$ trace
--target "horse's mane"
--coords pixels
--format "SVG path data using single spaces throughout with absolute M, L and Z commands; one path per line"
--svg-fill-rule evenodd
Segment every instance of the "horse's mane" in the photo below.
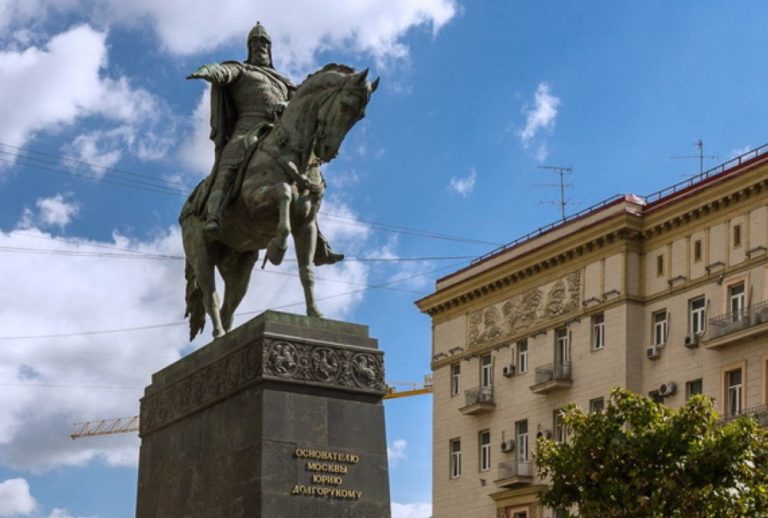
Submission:
M 323 68 L 315 72 L 309 74 L 305 80 L 305 82 L 312 77 L 324 72 L 330 71 L 334 71 L 339 72 L 343 74 L 348 75 L 355 72 L 354 68 L 348 66 L 343 64 L 333 63 L 328 63 Z
M 337 85 L 340 80 L 342 80 L 355 72 L 353 68 L 346 65 L 334 63 L 331 63 L 326 65 L 321 69 L 308 75 L 304 81 L 299 86 L 299 91 L 303 94 L 315 92 L 317 90 L 323 89 Z

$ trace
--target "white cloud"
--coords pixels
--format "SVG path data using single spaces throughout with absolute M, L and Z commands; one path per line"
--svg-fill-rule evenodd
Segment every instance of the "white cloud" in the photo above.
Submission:
M 94 517 L 77 517 L 71 514 L 68 510 L 60 508 L 54 508 L 49 515 L 48 518 L 96 518 Z
M 561 103 L 560 99 L 551 93 L 549 84 L 545 82 L 541 82 L 537 87 L 534 97 L 533 107 L 528 105 L 524 106 L 522 111 L 526 118 L 525 127 L 517 133 L 524 147 L 527 149 L 537 136 L 543 131 L 550 131 L 554 128 L 559 107 Z M 538 147 L 536 155 L 538 160 L 544 160 L 548 154 L 546 143 L 541 143 Z
M 81 160 L 104 162 L 98 165 L 112 166 L 119 159 L 122 148 L 145 160 L 162 157 L 172 143 L 168 127 L 175 123 L 166 106 L 146 90 L 135 88 L 124 78 L 113 79 L 102 75 L 107 63 L 106 33 L 97 31 L 87 25 L 81 25 L 54 36 L 42 46 L 26 46 L 21 49 L 6 48 L 0 52 L 0 74 L 4 78 L 0 85 L 0 109 L 4 116 L 4 123 L 0 129 L 0 142 L 14 146 L 22 146 L 37 133 L 56 130 L 91 117 L 102 118 L 111 128 L 86 133 L 74 141 L 69 151 Z
M 0 482 L 0 517 L 8 517 L 22 515 L 30 515 L 35 509 L 37 505 L 35 499 L 31 496 L 28 482 L 22 478 L 15 478 Z
M 134 415 L 138 413 L 138 401 L 153 372 L 178 359 L 187 346 L 187 323 L 140 331 L 27 340 L 7 337 L 122 329 L 150 324 L 181 323 L 184 310 L 184 261 L 177 260 L 118 259 L 98 257 L 108 247 L 130 248 L 146 253 L 183 256 L 179 229 L 175 226 L 147 240 L 138 240 L 115 234 L 107 243 L 83 239 L 55 240 L 37 228 L 0 233 L 0 269 L 6 273 L 0 293 L 0 381 L 0 465 L 38 471 L 64 465 L 81 465 L 98 458 L 111 465 L 136 465 L 138 458 L 138 437 L 128 434 L 73 441 L 68 438 L 72 422 Z M 251 287 L 234 322 L 237 326 L 269 306 L 296 313 L 304 313 L 303 293 L 297 276 L 289 274 L 296 268 L 291 249 L 284 266 L 253 271 Z M 320 308 L 329 318 L 348 319 L 363 297 L 370 267 L 364 262 L 343 262 L 317 269 L 316 291 Z M 371 247 L 368 227 L 329 220 L 321 222 L 322 230 L 337 250 L 358 256 Z M 356 216 L 346 206 L 330 201 L 322 210 L 348 216 L 354 223 Z M 45 254 L 10 253 L 7 247 L 49 249 Z M 209 343 L 211 328 L 208 323 L 203 335 L 192 346 Z
M 77 215 L 80 208 L 77 203 L 67 201 L 64 194 L 59 193 L 52 197 L 37 200 L 36 204 L 39 211 L 38 219 L 44 226 L 49 227 L 58 226 L 61 230 L 70 223 L 73 217 Z
M 274 40 L 275 56 L 280 68 L 291 69 L 303 68 L 312 62 L 316 53 L 329 48 L 368 53 L 379 61 L 406 56 L 409 51 L 402 38 L 413 27 L 424 27 L 435 33 L 457 14 L 456 0 L 359 0 L 352 2 L 337 0 L 318 2 L 311 0 L 288 0 L 281 2 L 262 0 L 222 0 L 215 2 L 190 2 L 186 0 L 132 0 L 103 0 L 99 2 L 68 0 L 7 0 L 0 5 L 0 24 L 12 28 L 40 18 L 41 13 L 57 16 L 64 12 L 74 12 L 92 17 L 105 25 L 148 26 L 154 29 L 163 48 L 172 54 L 185 55 L 209 51 L 225 44 L 242 42 L 245 55 L 245 37 L 258 19 L 268 28 Z
M 21 219 L 18 224 L 18 228 L 25 229 L 37 226 L 48 228 L 53 227 L 57 227 L 62 231 L 80 211 L 80 205 L 67 199 L 71 197 L 71 193 L 63 194 L 60 193 L 48 198 L 41 198 L 36 201 L 37 213 L 29 208 L 25 208 Z
M 466 177 L 455 177 L 451 178 L 449 186 L 451 190 L 452 190 L 463 197 L 467 197 L 474 189 L 477 176 L 476 168 L 472 167 L 469 173 Z
M 387 450 L 388 459 L 390 466 L 395 465 L 401 460 L 407 459 L 406 451 L 407 447 L 407 441 L 403 439 L 398 439 L 393 442 L 391 447 L 388 445 Z
M 730 154 L 730 158 L 735 158 L 739 156 L 743 155 L 754 149 L 754 147 L 749 145 L 748 145 L 741 148 L 737 148 L 732 150 Z
M 183 165 L 192 172 L 203 176 L 210 173 L 214 158 L 214 145 L 210 138 L 210 86 L 206 86 L 200 98 L 190 121 L 193 129 L 192 133 L 182 144 L 179 149 L 179 157 Z
M 429 503 L 415 503 L 403 504 L 392 502 L 391 507 L 392 518 L 430 518 L 432 515 L 432 505 Z

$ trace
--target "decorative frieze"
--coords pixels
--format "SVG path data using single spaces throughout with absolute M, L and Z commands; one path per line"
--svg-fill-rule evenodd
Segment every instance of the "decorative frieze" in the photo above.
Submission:
M 208 406 L 243 389 L 252 384 L 263 381 L 278 381 L 365 393 L 380 396 L 386 393 L 387 388 L 384 378 L 383 352 L 375 349 L 365 350 L 361 348 L 325 343 L 321 344 L 304 342 L 294 339 L 265 337 L 255 343 L 239 348 L 172 384 L 144 397 L 141 406 L 141 433 L 145 434 Z
M 562 316 L 579 308 L 581 276 L 578 270 L 545 286 L 535 288 L 506 300 L 472 313 L 468 317 L 468 344 L 472 347 L 518 334 L 540 322 Z

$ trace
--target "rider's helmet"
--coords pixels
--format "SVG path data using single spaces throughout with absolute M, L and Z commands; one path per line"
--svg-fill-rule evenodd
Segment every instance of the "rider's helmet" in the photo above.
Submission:
M 247 42 L 248 53 L 248 57 L 247 61 L 251 63 L 251 44 L 252 40 L 259 38 L 263 38 L 268 42 L 270 46 L 269 51 L 269 66 L 273 68 L 273 62 L 271 48 L 271 38 L 266 30 L 263 25 L 257 22 L 256 26 L 254 26 L 248 35 Z

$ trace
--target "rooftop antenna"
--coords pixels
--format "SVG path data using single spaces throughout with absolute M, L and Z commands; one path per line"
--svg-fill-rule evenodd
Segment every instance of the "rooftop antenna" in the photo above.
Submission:
M 537 168 L 542 169 L 549 170 L 559 175 L 559 184 L 544 184 L 539 186 L 550 187 L 559 187 L 560 193 L 560 198 L 559 202 L 548 202 L 560 206 L 561 220 L 565 220 L 565 206 L 570 203 L 565 199 L 565 189 L 574 186 L 571 184 L 566 184 L 564 180 L 565 176 L 573 173 L 573 167 L 553 166 L 537 166 Z
M 718 159 L 718 155 L 704 155 L 704 144 L 701 138 L 692 144 L 697 147 L 698 151 L 697 155 L 680 155 L 670 157 L 676 159 L 684 159 L 697 158 L 699 161 L 699 176 L 704 172 L 703 163 L 705 158 L 714 160 Z

